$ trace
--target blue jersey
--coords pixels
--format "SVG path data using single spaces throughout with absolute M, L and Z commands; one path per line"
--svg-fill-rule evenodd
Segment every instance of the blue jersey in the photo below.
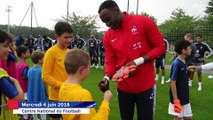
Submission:
M 192 61 L 193 62 L 195 57 L 195 53 L 197 49 L 195 45 L 195 43 L 191 43 L 192 50 L 190 55 L 185 58 L 187 66 L 188 66 L 192 65 Z
M 43 80 L 41 78 L 42 69 L 41 66 L 34 66 L 30 68 L 28 72 L 28 101 L 47 101 L 48 99 L 45 89 L 45 86 Z
M 206 43 L 200 42 L 202 43 L 195 43 L 196 48 L 196 52 L 195 53 L 193 62 L 196 63 L 201 63 L 203 62 L 198 59 L 203 58 L 204 58 L 204 55 L 206 51 L 208 51 L 210 56 L 212 54 L 212 50 Z
M 171 80 L 175 80 L 176 82 L 176 83 L 177 94 L 179 101 L 180 99 L 181 105 L 184 105 L 189 103 L 189 91 L 188 80 L 188 76 L 186 64 L 181 61 L 177 58 L 176 58 L 173 63 L 171 70 L 171 74 L 170 78 Z M 171 90 L 171 86 L 170 88 L 170 102 L 173 103 L 173 96 Z

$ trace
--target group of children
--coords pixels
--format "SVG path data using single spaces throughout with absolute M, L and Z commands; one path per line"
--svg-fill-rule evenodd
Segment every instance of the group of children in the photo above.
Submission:
M 6 32 L 2 30 L 0 32 L 4 35 L 3 37 L 1 35 L 1 40 L 7 40 L 4 36 L 10 36 L 11 36 L 11 40 L 8 44 L 7 46 L 9 50 L 9 54 L 5 54 L 8 55 L 6 59 L 1 59 L 0 62 L 1 69 L 3 69 L 8 72 L 8 76 L 14 77 L 11 79 L 16 79 L 15 81 L 20 85 L 21 91 L 18 92 L 22 93 L 23 91 L 24 98 L 23 96 L 22 101 L 47 101 L 47 96 L 45 90 L 42 86 L 44 86 L 44 84 L 42 80 L 41 79 L 41 67 L 44 55 L 44 53 L 40 52 L 33 52 L 31 56 L 32 62 L 33 60 L 34 65 L 30 69 L 26 61 L 30 56 L 30 52 L 29 48 L 25 46 L 21 46 L 15 47 L 14 46 L 13 36 Z M 22 115 L 24 119 L 30 119 L 27 114 Z M 46 119 L 46 115 L 42 115 L 42 120 Z M 35 119 L 36 120 L 37 116 L 33 114 L 33 119 Z M 17 54 L 18 58 L 17 59 L 15 54 Z M 10 88 L 9 90 L 14 90 L 15 88 L 14 89 Z M 7 90 L 8 92 L 8 89 L 0 89 L 3 90 Z M 7 87 L 8 86 L 3 86 L 3 88 Z M 17 66 L 16 65 L 16 61 L 17 63 L 18 61 Z
M 68 48 L 69 45 L 73 36 L 73 32 L 72 28 L 69 23 L 63 22 L 58 22 L 55 26 L 54 30 L 56 35 L 57 43 L 46 52 L 44 58 L 44 63 L 42 67 L 42 78 L 48 86 L 49 100 L 52 101 L 93 101 L 92 95 L 89 91 L 85 89 L 81 86 L 81 82 L 85 80 L 90 73 L 90 57 L 87 53 L 80 49 L 75 48 L 70 51 Z M 64 115 L 57 114 L 53 114 L 49 115 L 53 120 L 59 120 L 63 117 L 64 120 L 80 120 L 78 119 L 85 120 L 96 119 L 103 120 L 107 120 L 109 112 L 109 103 L 111 100 L 113 94 L 109 91 L 104 92 L 104 99 L 100 107 L 98 112 L 96 113 L 95 109 L 90 109 L 90 114 L 83 115 L 79 114 L 73 115 L 75 114 L 62 114 Z
M 0 29 L 0 58 L 6 67 L 5 69 L 1 65 L 0 73 L 0 79 L 1 106 L 5 105 L 7 99 L 16 99 L 20 101 L 48 101 L 48 96 L 50 101 L 93 101 L 93 97 L 89 91 L 81 86 L 81 83 L 87 78 L 90 73 L 90 55 L 80 49 L 75 48 L 70 51 L 68 47 L 73 36 L 73 31 L 71 25 L 65 22 L 58 22 L 54 27 L 57 40 L 56 45 L 52 46 L 45 54 L 38 51 L 32 52 L 31 59 L 34 64 L 30 69 L 26 62 L 26 61 L 30 56 L 29 48 L 20 45 L 16 50 L 13 48 L 13 37 L 8 33 Z M 185 58 L 191 54 L 192 49 L 191 42 L 182 39 L 175 44 L 175 52 L 177 53 L 177 57 L 174 61 L 171 71 L 170 104 L 169 105 L 169 114 L 174 115 L 176 120 L 187 119 L 192 119 L 192 112 L 189 97 L 189 92 L 187 67 Z M 94 108 L 90 109 L 90 114 L 53 114 L 49 115 L 52 120 L 60 120 L 63 116 L 63 120 L 91 120 L 89 119 L 98 120 L 108 120 L 109 110 L 109 104 L 112 98 L 112 94 L 110 90 L 104 91 L 104 98 L 97 114 Z M 1 107 L 1 119 L 7 120 L 12 118 L 14 120 L 18 119 L 16 115 L 13 115 L 11 111 Z M 14 77 L 14 73 L 10 73 L 9 67 L 16 65 L 17 58 L 14 56 L 15 50 L 19 59 L 17 66 L 16 74 Z M 194 70 L 200 69 L 203 67 L 197 67 L 193 66 L 189 69 Z M 40 115 L 42 120 L 46 120 L 46 115 Z M 38 120 L 37 115 L 33 115 L 33 119 Z M 26 115 L 23 118 L 28 119 Z M 204 70 L 207 67 L 203 66 Z M 13 71 L 16 69 L 12 67 Z
M 93 101 L 91 93 L 87 90 L 81 87 L 80 83 L 85 80 L 90 73 L 90 57 L 87 53 L 82 50 L 78 49 L 74 49 L 71 51 L 67 48 L 70 44 L 73 32 L 72 28 L 68 23 L 64 22 L 58 22 L 55 26 L 55 31 L 57 40 L 57 44 L 49 49 L 45 54 L 39 51 L 34 51 L 31 55 L 31 59 L 34 64 L 30 69 L 25 60 L 30 57 L 30 53 L 29 48 L 23 46 L 19 46 L 16 51 L 19 58 L 18 63 L 16 68 L 16 72 L 15 78 L 8 77 L 12 75 L 7 75 L 7 72 L 1 66 L 1 79 L 7 78 L 5 83 L 1 80 L 1 88 L 4 86 L 5 89 L 1 89 L 2 97 L 1 102 L 1 107 L 6 103 L 6 98 L 12 99 L 16 99 L 20 101 L 47 101 L 49 95 L 49 101 Z M 86 115 L 63 115 L 64 120 L 75 119 L 96 119 L 107 120 L 110 111 L 109 107 L 109 103 L 112 98 L 112 94 L 109 90 L 105 92 L 103 101 L 101 106 L 98 112 L 96 113 L 95 109 L 90 109 L 90 114 Z M 0 38 L 1 60 L 7 61 L 9 55 L 10 49 L 9 44 L 12 43 L 14 38 L 8 33 L 6 31 L 0 30 Z M 12 115 L 12 111 L 10 109 L 8 114 L 1 114 L 2 119 L 6 120 L 11 118 L 10 115 L 14 116 L 13 120 L 18 119 L 17 115 Z M 55 114 L 50 115 L 51 119 L 56 120 L 63 117 L 60 115 Z M 40 119 L 44 120 L 46 119 L 46 115 L 41 115 Z M 33 115 L 33 119 L 37 120 L 38 119 L 37 115 Z M 3 107 L 0 109 L 4 111 L 9 111 Z M 24 115 L 24 119 L 29 119 L 27 115 Z M 18 59 L 14 59 L 14 64 Z M 10 37 L 12 38 L 5 38 L 5 36 Z M 41 67 L 43 63 L 43 69 Z M 72 90 L 74 92 L 69 92 Z

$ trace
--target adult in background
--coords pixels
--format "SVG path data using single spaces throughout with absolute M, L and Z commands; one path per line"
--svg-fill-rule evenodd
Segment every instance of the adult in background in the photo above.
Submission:
M 156 59 L 155 61 L 156 75 L 155 80 L 158 80 L 159 76 L 160 68 L 161 66 L 161 73 L 162 71 L 161 78 L 161 84 L 164 84 L 165 76 L 165 66 L 166 52 L 162 55 L 162 56 Z M 169 51 L 168 48 L 169 48 L 169 44 L 167 40 L 165 39 L 164 38 L 164 42 L 166 46 L 167 51 Z
M 53 44 L 51 39 L 49 39 L 45 34 L 43 37 L 43 47 L 45 52 L 50 48 L 51 48 Z
M 191 44 L 192 50 L 190 55 L 185 58 L 186 60 L 186 65 L 189 66 L 193 65 L 193 63 L 192 63 L 195 57 L 195 53 L 197 48 L 196 47 L 193 40 L 193 35 L 191 33 L 188 33 L 184 36 L 184 40 L 189 41 Z M 188 73 L 189 75 L 189 79 L 188 84 L 191 88 L 192 86 L 193 72 L 191 71 L 189 71 Z
M 101 44 L 102 40 L 101 41 L 98 35 L 95 35 L 95 38 L 97 42 L 97 50 L 96 48 L 97 56 L 96 57 L 97 61 L 98 65 L 97 63 L 96 69 L 100 68 L 99 67 L 98 63 L 99 65 L 99 57 L 101 60 L 100 49 L 100 42 Z
M 30 52 L 30 55 L 32 53 L 34 45 L 34 40 L 35 42 L 33 35 L 30 35 L 27 40 L 25 44 L 23 45 L 26 46 L 29 48 Z
M 99 52 L 100 57 L 100 61 L 101 69 L 105 68 L 104 67 L 105 51 L 103 43 L 103 40 L 101 40 L 99 44 L 99 47 L 98 45 L 100 52 L 99 50 L 100 54 Z
M 201 35 L 197 35 L 195 38 L 197 42 L 195 43 L 196 49 L 197 47 L 194 58 L 193 63 L 194 66 L 202 66 L 200 65 L 204 64 L 206 58 L 208 58 L 211 54 L 212 56 L 213 51 L 212 50 L 209 46 L 209 45 L 203 42 L 202 41 L 202 37 Z M 198 91 L 202 91 L 202 71 L 200 70 L 197 71 L 198 77 Z M 209 52 L 210 53 L 206 56 L 204 56 L 205 52 Z M 193 73 L 192 77 L 193 75 L 194 77 L 194 71 Z M 193 77 L 192 78 L 193 81 Z
M 94 34 L 91 34 L 90 37 L 89 41 L 88 39 L 89 43 L 88 41 L 89 49 L 89 54 L 91 58 L 91 67 L 95 67 L 98 68 L 97 64 L 98 66 L 97 55 L 97 48 L 98 44 L 96 39 L 95 38 Z
M 84 49 L 84 48 L 86 44 L 85 40 L 81 38 L 80 34 L 78 34 L 80 33 L 76 34 L 76 38 L 72 40 L 71 45 L 71 50 L 73 48 Z
M 106 24 L 109 28 L 105 33 L 103 41 L 105 50 L 105 66 L 104 77 L 101 83 L 105 83 L 106 87 L 100 86 L 101 91 L 106 91 L 103 88 L 107 88 L 108 82 L 116 72 L 118 70 L 124 66 L 127 68 L 130 66 L 138 66 L 135 70 L 133 76 L 131 73 L 130 77 L 124 78 L 121 75 L 122 80 L 118 83 L 117 88 L 119 105 L 120 109 L 121 119 L 124 120 L 133 120 L 135 104 L 137 108 L 137 116 L 138 120 L 153 120 L 153 113 L 154 95 L 153 88 L 155 84 L 154 75 L 154 65 L 153 60 L 163 55 L 166 50 L 162 34 L 161 34 L 153 20 L 145 16 L 139 15 L 131 15 L 125 12 L 121 12 L 116 2 L 112 0 L 105 0 L 100 6 L 98 11 L 100 19 Z
M 17 37 L 15 39 L 15 43 L 16 47 L 24 45 L 25 41 L 24 38 L 23 38 L 21 33 L 19 33 Z

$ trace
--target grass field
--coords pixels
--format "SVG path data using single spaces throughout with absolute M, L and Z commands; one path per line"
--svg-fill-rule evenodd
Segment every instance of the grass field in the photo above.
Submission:
M 192 106 L 193 116 L 194 120 L 213 120 L 213 116 L 211 115 L 213 106 L 213 86 L 213 80 L 209 79 L 208 79 L 206 75 L 204 75 L 203 80 L 203 91 L 199 92 L 197 90 L 197 77 L 193 83 L 193 87 L 190 90 L 190 98 Z M 169 115 L 168 114 L 169 92 L 169 84 L 160 85 L 160 81 L 157 81 L 157 102 L 156 109 L 155 120 L 172 120 L 173 117 Z M 103 71 L 101 70 L 91 69 L 91 74 L 88 79 L 84 82 L 83 83 L 84 88 L 87 88 L 93 95 L 94 99 L 97 103 L 98 108 L 103 98 L 103 94 L 99 91 L 97 84 L 98 84 L 99 80 L 101 80 L 103 75 Z M 120 120 L 120 116 L 118 103 L 116 91 L 116 83 L 111 82 L 110 87 L 110 89 L 113 93 L 113 99 L 110 105 L 111 110 L 110 113 L 109 120 Z M 134 120 L 137 120 L 137 117 L 135 115 Z M 166 72 L 169 73 L 171 71 L 167 70 Z M 167 75 L 166 79 L 168 79 L 168 73 Z
M 197 90 L 198 85 L 197 84 L 197 78 L 196 76 L 193 82 L 193 86 L 190 89 L 190 98 L 192 107 L 193 117 L 194 120 L 213 120 L 213 116 L 210 114 L 213 112 L 212 107 L 213 109 L 213 79 L 209 79 L 208 80 L 207 75 L 203 75 L 203 91 L 199 92 Z M 155 116 L 154 115 L 155 120 L 172 120 L 173 118 L 172 116 L 168 115 L 168 110 L 169 96 L 169 84 L 160 85 L 160 81 L 157 81 L 157 102 Z M 98 109 L 103 99 L 103 93 L 99 90 L 98 85 L 99 81 L 103 78 L 103 70 L 99 69 L 97 70 L 93 68 L 92 67 L 91 72 L 91 73 L 87 80 L 84 81 L 82 85 L 92 93 L 93 97 L 97 104 L 97 109 Z M 113 98 L 110 104 L 110 109 L 111 109 L 109 117 L 109 120 L 121 120 L 120 115 L 117 97 L 116 90 L 116 83 L 112 82 L 110 84 L 110 90 L 111 90 L 113 94 Z M 165 80 L 167 80 L 170 72 L 170 70 L 166 70 L 166 76 Z M 167 54 L 167 62 L 171 57 L 172 56 L 168 55 Z M 28 60 L 29 65 L 32 66 L 32 64 L 30 60 Z M 134 120 L 137 120 L 136 114 L 136 110 Z M 212 59 L 211 59 L 207 61 L 213 61 Z M 171 61 L 168 63 L 172 63 Z M 161 76 L 158 77 L 161 78 Z

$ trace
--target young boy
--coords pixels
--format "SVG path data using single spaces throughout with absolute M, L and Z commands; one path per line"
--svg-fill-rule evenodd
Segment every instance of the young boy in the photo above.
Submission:
M 64 58 L 68 51 L 69 51 L 68 46 L 70 45 L 72 37 L 73 37 L 73 30 L 70 24 L 65 22 L 58 22 L 55 26 L 55 34 L 57 41 L 57 43 L 45 52 L 44 61 L 42 73 L 42 78 L 44 82 L 48 85 L 48 90 L 49 100 L 52 101 L 58 101 L 58 98 L 59 90 L 62 84 L 67 78 L 67 74 L 65 70 L 64 63 Z M 63 117 L 59 114 L 51 114 L 49 115 L 52 119 L 56 120 L 60 120 L 61 117 Z
M 191 106 L 189 100 L 189 92 L 188 79 L 187 68 L 186 64 L 185 57 L 190 55 L 192 50 L 190 42 L 183 40 L 176 42 L 175 47 L 175 51 L 178 55 L 176 59 L 174 61 L 172 66 L 170 80 L 171 78 L 170 97 L 170 101 L 168 110 L 169 114 L 174 115 L 174 119 L 177 120 L 183 120 L 181 119 L 187 120 L 191 120 L 192 118 L 192 113 Z
M 44 53 L 40 51 L 36 51 L 32 53 L 31 58 L 31 59 L 34 64 L 35 65 L 31 67 L 28 72 L 28 96 L 27 100 L 31 102 L 34 101 L 47 101 L 48 99 L 45 87 L 45 85 L 41 78 L 42 67 L 41 67 L 43 63 L 43 61 Z M 46 120 L 46 116 L 45 114 L 41 114 L 41 120 Z M 33 114 L 33 120 L 38 120 L 37 115 L 35 114 Z
M 90 56 L 82 50 L 78 49 L 74 49 L 67 53 L 67 54 L 64 62 L 66 71 L 68 75 L 68 80 L 65 81 L 61 87 L 59 94 L 59 101 L 93 101 L 93 99 L 91 93 L 87 90 L 83 88 L 80 84 L 89 76 L 90 72 Z M 97 113 L 96 112 L 94 108 L 91 108 L 89 114 L 63 114 L 63 120 L 93 120 L 91 119 L 100 120 L 108 120 L 109 110 L 110 112 L 109 106 L 109 102 L 110 102 L 112 98 L 112 94 L 109 90 L 104 93 L 104 99 Z
M 22 89 L 24 93 L 24 98 L 26 102 L 27 100 L 27 94 L 28 82 L 27 73 L 29 69 L 29 67 L 27 63 L 26 62 L 26 58 L 27 60 L 30 56 L 30 49 L 28 47 L 24 46 L 19 46 L 17 49 L 17 54 L 20 60 L 19 61 L 17 67 L 17 79 L 19 83 L 20 84 Z M 28 115 L 27 114 L 23 114 L 23 116 L 25 120 L 28 119 Z
M 7 60 L 0 60 L 0 67 L 7 71 L 7 72 L 9 75 L 10 76 L 14 78 L 16 78 L 17 70 L 16 66 L 17 58 L 15 54 L 16 49 L 15 42 L 11 42 L 9 45 L 10 49 L 9 56 L 8 54 Z
M 20 85 L 17 80 L 16 80 L 8 75 L 6 71 L 4 69 L 0 68 L 0 120 L 18 120 L 18 119 L 17 115 L 14 115 L 12 110 L 8 110 L 6 106 L 7 103 L 6 98 L 6 97 L 10 99 L 15 99 L 21 101 L 25 100 L 24 99 L 24 95 Z M 6 60 L 8 56 L 10 51 L 9 44 L 12 43 L 13 38 L 14 37 L 5 31 L 1 29 L 0 30 L 0 60 Z
M 17 79 L 19 82 L 24 93 L 25 99 L 26 101 L 27 99 L 27 88 L 28 82 L 27 73 L 29 69 L 29 67 L 27 63 L 26 62 L 26 58 L 27 60 L 30 56 L 30 51 L 28 47 L 24 46 L 19 46 L 17 49 L 17 54 L 20 59 L 17 66 Z

